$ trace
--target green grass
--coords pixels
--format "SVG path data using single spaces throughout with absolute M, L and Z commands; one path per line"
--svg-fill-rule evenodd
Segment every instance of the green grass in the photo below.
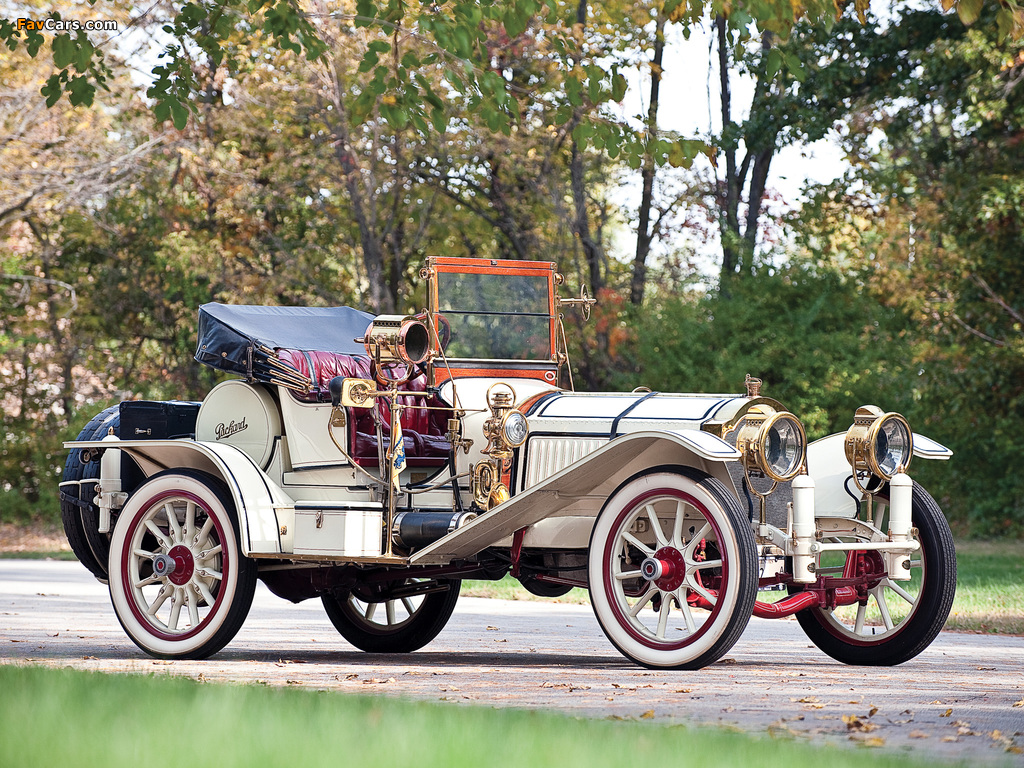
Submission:
M 77 559 L 73 552 L 67 551 L 18 551 L 6 552 L 0 551 L 0 559 L 50 560 L 71 561 L 76 561 Z
M 827 761 L 830 768 L 860 768 L 869 759 L 873 768 L 923 768 L 931 763 L 902 754 L 819 747 L 800 742 L 761 738 L 719 729 L 696 729 L 654 721 L 616 721 L 573 718 L 550 713 L 438 704 L 289 689 L 200 683 L 190 679 L 104 674 L 30 667 L 0 666 L 0 765 L 26 767 L 63 765 L 138 768 L 147 764 L 259 768 L 263 766 L 320 766 L 450 768 L 499 765 L 562 768 L 638 765 L 699 766 L 703 768 L 796 765 Z
M 957 543 L 958 584 L 956 596 L 951 615 L 946 625 L 947 629 L 1006 634 L 1024 635 L 1024 541 L 1007 540 L 986 542 L 970 541 Z
M 522 586 L 518 580 L 507 574 L 503 579 L 496 581 L 486 581 L 468 580 L 463 582 L 461 596 L 511 600 L 523 600 L 578 604 L 589 604 L 589 593 L 586 589 L 576 588 L 563 596 L 555 598 L 548 598 L 535 596 Z

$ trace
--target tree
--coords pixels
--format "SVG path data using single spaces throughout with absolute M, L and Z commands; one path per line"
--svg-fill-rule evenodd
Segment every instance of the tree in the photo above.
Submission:
M 1019 257 L 1024 241 L 1024 167 L 1018 147 L 1024 132 L 1023 48 L 1002 44 L 987 25 L 966 31 L 934 12 L 914 10 L 879 31 L 864 55 L 870 57 L 865 88 L 846 144 L 856 163 L 850 179 L 819 194 L 819 203 L 841 211 L 842 239 L 857 246 L 844 249 L 846 261 L 868 267 L 866 289 L 913 320 L 904 333 L 916 373 L 907 383 L 913 395 L 906 414 L 919 429 L 949 443 L 957 454 L 949 466 L 920 468 L 923 477 L 941 481 L 944 507 L 963 531 L 983 536 L 1017 534 L 1024 530 L 1024 485 L 1015 469 L 1024 457 L 1017 436 L 1024 417 L 1024 276 Z M 822 240 L 835 245 L 834 231 Z
M 314 19 L 351 19 L 357 26 L 375 29 L 379 38 L 364 52 L 361 68 L 373 75 L 368 89 L 378 98 L 387 95 L 390 108 L 385 116 L 395 130 L 409 126 L 421 135 L 444 130 L 451 118 L 438 103 L 447 90 L 459 95 L 474 113 L 485 116 L 491 129 L 508 134 L 520 118 L 523 97 L 490 64 L 486 29 L 497 24 L 512 38 L 518 37 L 533 22 L 547 25 L 546 43 L 575 84 L 563 93 L 560 125 L 570 121 L 585 92 L 591 101 L 618 100 L 626 85 L 613 64 L 606 69 L 598 58 L 582 62 L 575 26 L 577 2 L 566 8 L 557 0 L 517 0 L 510 2 L 451 0 L 443 6 L 406 4 L 400 0 L 357 0 L 355 6 L 322 2 L 306 8 L 290 0 L 190 0 L 175 10 L 164 28 L 170 38 L 152 69 L 153 82 L 148 91 L 158 121 L 171 119 L 179 130 L 186 124 L 189 112 L 198 113 L 197 97 L 206 85 L 192 65 L 200 59 L 214 67 L 236 68 L 235 52 L 223 43 L 243 29 L 261 29 L 279 50 L 288 50 L 312 60 L 329 55 L 330 46 Z M 49 41 L 33 26 L 9 20 L 0 23 L 0 41 L 13 50 L 21 48 L 34 58 L 49 48 L 56 70 L 42 90 L 51 106 L 66 94 L 73 105 L 91 105 L 98 88 L 105 88 L 111 72 L 103 53 L 111 38 L 95 43 L 82 28 L 59 33 Z M 796 20 L 791 3 L 780 0 L 751 0 L 726 10 L 716 7 L 711 10 L 739 31 L 753 23 L 784 38 Z M 621 123 L 596 118 L 588 124 L 588 142 L 616 156 L 621 151 L 638 160 L 652 150 L 648 136 Z M 662 14 L 692 21 L 704 14 L 704 0 L 669 0 L 662 7 Z M 686 141 L 656 148 L 655 154 L 676 162 L 691 158 L 700 148 Z M 399 52 L 396 41 L 410 33 L 429 43 L 431 51 L 424 56 Z M 801 6 L 802 13 L 813 20 L 828 20 L 834 12 L 833 3 L 815 0 Z M 420 67 L 445 66 L 447 89 L 437 90 L 420 76 Z M 1016 24 L 1016 0 L 1003 0 L 1008 6 L 999 18 Z

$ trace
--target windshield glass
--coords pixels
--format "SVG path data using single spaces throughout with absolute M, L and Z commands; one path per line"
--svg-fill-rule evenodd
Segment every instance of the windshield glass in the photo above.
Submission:
M 449 357 L 459 358 L 530 360 L 550 360 L 549 275 L 517 275 L 486 273 L 465 273 L 439 272 L 438 277 L 439 310 L 451 323 L 452 337 L 446 351 Z

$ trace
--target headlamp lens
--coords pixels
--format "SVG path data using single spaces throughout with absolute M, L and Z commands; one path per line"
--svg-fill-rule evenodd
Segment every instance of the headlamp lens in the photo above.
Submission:
M 886 479 L 890 478 L 901 469 L 905 469 L 909 463 L 910 455 L 912 448 L 911 435 L 905 422 L 898 418 L 885 418 L 878 427 L 874 443 L 875 460 L 878 468 Z
M 512 411 L 507 414 L 502 423 L 502 433 L 505 440 L 511 447 L 518 447 L 524 443 L 528 434 L 528 425 L 526 417 L 520 411 Z
M 770 426 L 764 439 L 764 457 L 772 476 L 781 479 L 791 479 L 799 470 L 802 461 L 804 449 L 804 435 L 796 418 L 788 414 L 781 414 Z

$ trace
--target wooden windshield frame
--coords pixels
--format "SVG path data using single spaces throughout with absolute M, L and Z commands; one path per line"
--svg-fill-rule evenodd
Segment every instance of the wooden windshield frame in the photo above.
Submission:
M 542 261 L 499 260 L 447 257 L 429 257 L 424 270 L 428 279 L 428 307 L 432 317 L 436 317 L 440 308 L 438 275 L 443 274 L 476 274 L 508 276 L 542 277 L 546 279 L 548 291 L 548 324 L 550 357 L 545 360 L 518 360 L 459 358 L 449 359 L 447 367 L 440 361 L 434 363 L 434 377 L 438 384 L 450 378 L 448 368 L 456 379 L 465 376 L 493 376 L 517 378 L 533 378 L 555 384 L 558 378 L 559 357 L 557 332 L 558 326 L 556 308 L 556 285 L 560 282 L 555 263 Z

